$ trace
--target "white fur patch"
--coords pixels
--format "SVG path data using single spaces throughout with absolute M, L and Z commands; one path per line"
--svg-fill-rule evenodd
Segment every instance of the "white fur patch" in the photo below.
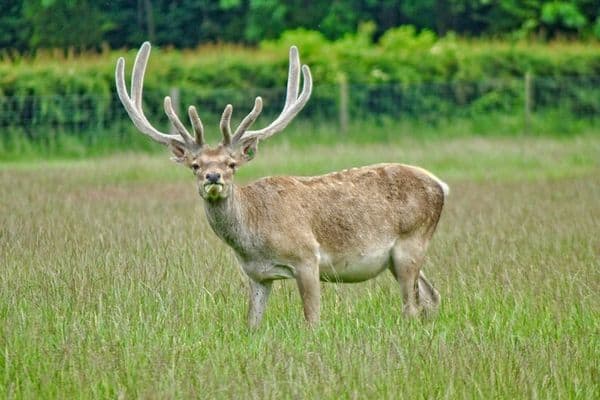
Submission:
M 425 174 L 431 178 L 438 183 L 440 187 L 441 187 L 444 194 L 444 198 L 448 196 L 450 192 L 450 189 L 448 185 L 432 173 L 420 167 L 409 165 L 402 164 L 408 167 L 414 169 Z

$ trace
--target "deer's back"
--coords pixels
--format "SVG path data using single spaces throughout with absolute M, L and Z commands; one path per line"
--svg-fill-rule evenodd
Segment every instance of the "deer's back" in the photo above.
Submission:
M 394 241 L 399 237 L 414 234 L 421 234 L 428 237 L 432 234 L 439 219 L 444 201 L 445 184 L 426 171 L 419 168 L 400 164 L 379 164 L 370 166 L 350 169 L 314 177 L 267 177 L 242 187 L 246 211 L 248 226 L 254 233 L 274 242 L 273 247 L 282 248 L 282 241 L 290 242 L 290 246 L 299 246 L 315 239 L 321 249 L 333 254 L 363 249 Z

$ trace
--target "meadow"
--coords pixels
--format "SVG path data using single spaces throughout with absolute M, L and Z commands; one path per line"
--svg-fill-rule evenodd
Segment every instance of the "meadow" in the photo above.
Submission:
M 263 325 L 254 333 L 245 328 L 246 283 L 229 248 L 219 241 L 208 227 L 191 173 L 169 162 L 167 154 L 123 154 L 79 160 L 21 161 L 0 166 L 0 398 L 244 398 L 267 399 L 308 398 L 556 398 L 597 399 L 600 393 L 600 134 L 592 132 L 560 137 L 399 137 L 388 143 L 311 144 L 298 148 L 285 142 L 263 144 L 255 161 L 240 171 L 239 183 L 270 174 L 308 175 L 377 162 L 392 161 L 419 165 L 432 171 L 450 184 L 452 190 L 425 264 L 425 272 L 443 296 L 440 312 L 435 318 L 411 321 L 402 317 L 400 289 L 390 273 L 361 284 L 323 284 L 322 322 L 314 331 L 304 327 L 300 300 L 294 282 L 276 282 Z

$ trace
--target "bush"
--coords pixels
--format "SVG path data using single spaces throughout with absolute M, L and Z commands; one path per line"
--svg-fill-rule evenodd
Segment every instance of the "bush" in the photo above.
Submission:
M 430 31 L 417 32 L 412 26 L 390 29 L 374 43 L 374 25 L 366 23 L 356 32 L 331 42 L 319 32 L 300 29 L 284 33 L 279 39 L 262 42 L 257 49 L 228 45 L 214 45 L 183 52 L 154 48 L 146 76 L 144 96 L 146 114 L 166 129 L 167 120 L 162 110 L 162 99 L 174 87 L 180 88 L 181 105 L 196 104 L 207 125 L 216 122 L 226 103 L 235 105 L 234 121 L 249 112 L 256 94 L 264 97 L 266 115 L 277 115 L 283 102 L 287 75 L 287 50 L 292 43 L 299 46 L 303 63 L 311 65 L 315 86 L 312 100 L 302 114 L 302 118 L 335 120 L 338 112 L 340 81 L 350 84 L 349 113 L 352 118 L 414 118 L 428 121 L 455 116 L 466 116 L 493 111 L 510 113 L 523 108 L 523 77 L 528 71 L 534 75 L 533 103 L 537 111 L 563 107 L 558 100 L 567 99 L 566 107 L 576 117 L 597 116 L 599 106 L 600 48 L 599 43 L 555 42 L 549 44 L 459 39 L 452 35 L 440 38 Z M 107 51 L 101 54 L 74 57 L 50 52 L 38 54 L 35 58 L 19 58 L 0 61 L 0 127 L 3 133 L 18 130 L 31 140 L 38 140 L 56 130 L 80 137 L 84 143 L 93 143 L 99 131 L 130 137 L 121 130 L 127 118 L 115 94 L 114 69 L 117 56 L 126 56 L 126 74 L 130 73 L 136 51 Z

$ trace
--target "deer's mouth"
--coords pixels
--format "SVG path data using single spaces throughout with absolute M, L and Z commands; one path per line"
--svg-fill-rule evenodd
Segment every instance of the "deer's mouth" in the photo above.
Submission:
M 208 198 L 216 198 L 220 197 L 222 192 L 223 192 L 224 186 L 222 183 L 212 183 L 208 182 L 203 185 L 204 193 Z

